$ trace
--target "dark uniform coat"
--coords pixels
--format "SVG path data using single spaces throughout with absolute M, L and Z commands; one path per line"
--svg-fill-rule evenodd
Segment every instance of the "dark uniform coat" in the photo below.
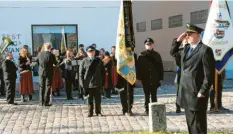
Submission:
M 84 89 L 91 88 L 102 88 L 104 84 L 105 80 L 105 74 L 103 62 L 98 58 L 94 58 L 92 61 L 89 57 L 85 58 L 84 58 L 79 68 L 79 74 L 80 86 L 84 88 Z
M 137 76 L 138 80 L 142 80 L 142 84 L 147 87 L 150 86 L 154 86 L 159 87 L 160 85 L 159 81 L 162 80 L 163 80 L 163 65 L 161 57 L 159 53 L 153 50 L 151 51 L 143 51 L 139 57 L 138 56 L 137 65 Z
M 195 111 L 202 110 L 206 110 L 207 108 L 208 100 L 208 96 L 210 88 L 213 82 L 215 67 L 215 61 L 213 53 L 211 48 L 205 45 L 200 42 L 188 57 L 186 55 L 190 47 L 190 45 L 185 46 L 184 51 L 182 51 L 181 56 L 181 76 L 179 94 L 179 99 L 178 103 L 182 108 Z M 171 53 L 176 54 L 178 54 L 181 42 L 174 42 L 178 45 L 174 45 L 172 50 Z M 198 93 L 200 93 L 206 97 L 203 98 L 199 98 L 197 97 Z
M 47 51 L 42 51 L 44 52 L 40 52 L 38 56 L 39 69 L 40 83 L 40 96 L 41 104 L 44 105 L 48 105 L 50 100 L 51 87 L 52 83 L 53 73 L 53 65 L 56 65 L 57 63 L 55 56 L 51 52 Z
M 2 66 L 4 77 L 5 86 L 6 90 L 6 95 L 7 101 L 9 104 L 13 104 L 14 103 L 15 91 L 16 81 L 17 75 L 16 70 L 17 72 L 17 68 L 15 64 L 12 60 L 6 59 L 5 61 L 4 59 Z

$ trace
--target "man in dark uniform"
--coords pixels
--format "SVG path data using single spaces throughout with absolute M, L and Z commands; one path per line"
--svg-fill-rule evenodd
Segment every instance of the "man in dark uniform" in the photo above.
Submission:
M 181 46 L 180 46 L 178 51 L 177 53 L 173 53 L 173 51 L 172 51 L 175 46 L 176 48 L 176 42 L 177 38 L 175 38 L 172 43 L 172 47 L 170 53 L 175 59 L 175 61 L 177 66 L 176 70 L 177 68 L 176 77 L 176 81 L 175 79 L 177 86 L 177 99 L 180 99 L 178 98 L 179 88 L 181 73 L 181 54 L 184 48 L 185 44 L 187 44 L 186 40 L 183 41 Z M 181 111 L 179 104 L 176 102 L 176 113 L 180 113 Z
M 4 81 L 3 72 L 2 66 L 0 66 L 0 96 L 5 96 L 5 85 Z M 2 64 L 2 57 L 0 57 L 0 64 Z
M 51 44 L 49 43 L 45 43 L 44 46 L 44 51 L 39 53 L 38 58 L 39 65 L 39 69 L 40 83 L 39 82 L 40 88 L 40 95 L 41 105 L 47 106 L 51 106 L 51 104 L 49 104 L 50 101 L 51 87 L 53 75 L 53 65 L 56 65 L 56 60 L 55 55 L 54 55 L 50 52 L 51 46 Z
M 96 48 L 95 49 L 95 57 L 98 57 L 100 55 L 100 51 L 96 49 L 98 48 L 97 47 L 96 44 L 92 44 L 92 47 Z
M 88 100 L 88 104 L 89 110 L 88 117 L 92 117 L 93 115 L 93 110 L 94 108 L 93 103 L 93 99 L 95 99 L 95 111 L 97 116 L 102 116 L 101 111 L 101 91 L 104 85 L 105 80 L 105 74 L 104 67 L 103 63 L 99 58 L 95 57 L 95 48 L 92 46 L 90 46 L 86 49 L 88 57 L 83 59 L 79 68 L 79 74 L 80 86 L 84 89 L 85 95 L 85 96 L 89 95 Z
M 16 86 L 16 82 L 17 74 L 16 75 L 17 68 L 15 64 L 12 60 L 13 60 L 13 56 L 11 52 L 8 52 L 7 55 L 6 59 L 3 61 L 2 66 L 4 76 L 4 80 L 5 84 L 7 101 L 8 104 L 17 105 L 17 103 L 14 103 L 15 91 Z
M 134 89 L 135 85 L 132 85 L 128 83 L 124 78 L 119 75 L 118 76 L 118 82 L 116 86 L 118 89 L 123 88 L 125 89 L 122 91 L 120 91 L 120 97 L 122 108 L 123 115 L 124 115 L 128 114 L 126 115 L 132 116 L 133 114 L 131 108 L 132 110 L 134 95 Z M 136 66 L 137 59 L 137 55 L 138 54 L 134 53 L 135 64 Z M 129 98 L 129 103 L 131 104 L 128 104 L 128 100 Z M 129 84 L 129 87 L 127 87 L 128 85 Z M 135 50 L 133 49 L 132 49 L 133 51 Z
M 138 58 L 137 63 L 137 78 L 142 81 L 143 88 L 145 96 L 145 114 L 148 115 L 149 109 L 148 105 L 150 101 L 150 95 L 152 99 L 152 102 L 157 102 L 157 90 L 161 85 L 163 78 L 163 70 L 164 72 L 162 60 L 160 55 L 158 52 L 154 51 L 153 46 L 154 42 L 153 39 L 149 38 L 147 38 L 144 43 L 145 45 L 146 51 L 141 52 L 141 54 Z
M 216 92 L 215 87 L 215 79 L 214 82 L 213 87 L 210 91 L 210 112 L 218 112 L 218 110 L 226 110 L 226 111 L 230 110 L 222 106 L 222 100 L 223 84 L 224 80 L 226 76 L 225 72 L 225 68 L 221 74 L 218 74 L 218 97 L 217 102 L 218 102 L 216 106 L 216 102 L 215 98 L 216 100 L 215 93 L 216 93 L 215 90 Z M 217 106 L 219 107 L 216 107 Z
M 187 24 L 187 29 L 185 33 L 181 34 L 175 43 L 177 47 L 173 47 L 172 53 L 178 53 L 181 42 L 185 39 L 187 39 L 188 45 L 185 46 L 184 50 L 181 54 L 181 76 L 179 94 L 179 99 L 178 103 L 181 107 L 185 109 L 185 112 L 188 129 L 190 134 L 207 134 L 207 115 L 208 97 L 210 88 L 213 83 L 214 74 L 215 70 L 215 61 L 212 49 L 201 42 L 201 32 L 204 30 L 194 25 Z

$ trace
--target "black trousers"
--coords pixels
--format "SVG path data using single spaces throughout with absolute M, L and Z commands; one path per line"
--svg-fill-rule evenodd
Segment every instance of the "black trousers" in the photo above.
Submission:
M 205 110 L 197 111 L 193 111 L 185 109 L 185 112 L 186 120 L 188 128 L 189 134 L 207 134 L 207 112 Z
M 69 79 L 65 79 L 65 86 L 66 90 L 67 98 L 72 98 L 72 85 L 73 81 Z
M 111 90 L 113 89 L 109 88 L 108 89 L 104 89 L 104 96 L 108 98 L 111 98 Z
M 8 104 L 13 103 L 14 103 L 15 93 L 16 83 L 16 79 L 11 79 L 13 80 L 5 80 L 6 95 L 7 101 Z
M 0 93 L 3 94 L 5 93 L 5 83 L 3 77 L 0 77 Z
M 40 76 L 40 100 L 42 104 L 42 105 L 46 105 L 49 104 L 50 100 L 51 88 L 52 81 L 52 77 L 50 76 Z
M 101 114 L 101 92 L 100 90 L 102 89 L 98 88 L 90 88 L 88 89 L 87 90 L 88 94 L 89 92 L 88 104 L 89 114 L 93 114 L 94 105 L 93 101 L 95 100 L 95 113 L 97 114 Z
M 131 112 L 131 111 L 133 104 L 134 94 L 133 90 L 133 86 L 130 85 L 129 87 L 129 91 L 128 93 L 127 83 L 125 83 L 124 86 L 124 90 L 120 92 L 120 97 L 122 108 L 123 113 L 129 112 L 127 113 Z M 128 95 L 129 97 L 130 108 L 128 105 Z M 128 94 L 129 92 L 129 96 Z
M 148 112 L 149 110 L 149 106 L 148 106 L 150 102 L 150 95 L 151 97 L 152 102 L 157 102 L 157 90 L 158 86 L 148 85 L 143 85 L 143 88 L 145 96 L 145 102 L 144 106 L 146 111 Z
M 217 97 L 218 102 L 217 105 L 218 103 L 218 108 L 222 107 L 222 97 L 223 85 L 223 81 L 220 76 L 218 79 L 218 99 Z M 211 108 L 215 108 L 216 104 L 216 102 L 215 98 L 216 100 L 215 95 L 215 87 L 211 90 L 210 91 L 210 100 Z

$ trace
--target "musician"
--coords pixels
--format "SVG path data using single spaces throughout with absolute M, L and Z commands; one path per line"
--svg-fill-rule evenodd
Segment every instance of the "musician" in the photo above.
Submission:
M 77 59 L 78 65 L 76 69 L 75 67 L 75 81 L 78 86 L 79 86 L 78 97 L 79 98 L 83 99 L 84 92 L 82 87 L 80 86 L 79 81 L 79 62 L 80 64 L 82 60 L 86 57 L 87 57 L 87 55 L 83 48 L 81 46 L 78 50 L 78 52 L 75 58 L 76 61 Z
M 31 101 L 32 99 L 33 91 L 34 93 L 33 86 L 33 82 L 31 69 L 32 57 L 28 54 L 28 50 L 26 48 L 22 48 L 20 52 L 20 55 L 18 59 L 19 64 L 20 78 L 20 86 L 21 100 L 22 102 L 26 102 L 25 98 L 25 94 L 26 95 L 30 96 L 28 97 L 28 101 Z
M 11 52 L 8 52 L 6 56 L 7 56 L 5 60 L 3 61 L 2 66 L 4 77 L 5 86 L 7 94 L 6 93 L 7 101 L 8 104 L 17 105 L 17 103 L 14 103 L 15 91 L 16 83 L 17 73 L 16 75 L 17 68 L 14 62 L 13 61 L 13 56 Z
M 112 79 L 113 83 L 112 94 L 118 94 L 117 90 L 115 90 L 115 88 L 118 82 L 118 74 L 116 70 L 117 70 L 116 65 L 117 67 L 117 63 L 115 55 L 115 51 L 116 47 L 114 46 L 112 46 L 111 49 L 111 55 L 110 56 L 112 60 Z
M 62 63 L 59 65 L 63 65 L 61 64 L 65 65 L 64 73 L 65 83 L 66 83 L 65 85 L 67 97 L 67 100 L 71 100 L 73 99 L 72 96 L 72 84 L 74 80 L 74 75 L 75 77 L 73 69 L 72 62 L 74 60 L 73 56 L 73 52 L 72 49 L 68 49 L 66 52 L 66 57 Z
M 104 59 L 102 60 L 104 65 L 105 71 L 105 77 L 104 92 L 105 94 L 103 95 L 107 98 L 111 98 L 111 91 L 113 88 L 112 73 L 112 60 L 110 56 L 109 52 L 106 51 L 105 54 Z
M 61 60 L 59 50 L 52 49 L 54 50 L 50 51 L 52 52 L 53 55 L 54 53 L 57 63 L 57 64 L 53 66 L 53 71 L 54 71 L 53 75 L 52 90 L 53 95 L 55 95 L 55 93 L 56 91 L 56 95 L 59 96 L 60 96 L 60 89 L 63 88 L 62 74 L 61 73 L 59 66 L 62 62 L 62 58 Z
M 5 96 L 5 85 L 3 75 L 3 70 L 1 65 L 0 67 L 0 94 L 1 96 Z M 2 56 L 0 56 L 0 64 L 2 64 Z
M 39 67 L 40 86 L 40 91 L 41 97 L 40 95 L 41 105 L 44 106 L 50 106 L 52 105 L 48 103 L 50 102 L 51 86 L 53 77 L 53 65 L 56 65 L 56 60 L 54 55 L 50 52 L 51 46 L 51 44 L 49 43 L 45 43 L 43 47 L 43 51 L 39 53 L 38 57 Z

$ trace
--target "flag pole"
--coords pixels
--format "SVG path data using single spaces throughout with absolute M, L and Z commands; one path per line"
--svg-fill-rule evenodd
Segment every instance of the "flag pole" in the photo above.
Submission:
M 218 80 L 218 73 L 216 69 L 215 72 L 215 86 L 214 84 L 215 88 L 215 107 L 218 112 L 219 108 L 218 106 L 219 106 L 218 102 L 218 98 L 219 94 L 218 93 L 219 89 L 218 86 L 219 88 L 218 83 L 219 85 Z

